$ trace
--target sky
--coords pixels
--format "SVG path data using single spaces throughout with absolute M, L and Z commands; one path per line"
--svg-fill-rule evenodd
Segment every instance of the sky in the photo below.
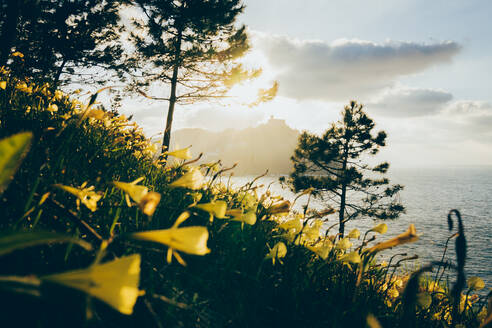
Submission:
M 384 129 L 388 133 L 387 146 L 379 156 L 396 167 L 423 167 L 475 165 L 492 165 L 492 37 L 490 33 L 492 26 L 489 15 L 492 10 L 492 2 L 487 0 L 435 0 L 431 1 L 411 0 L 317 0 L 293 1 L 281 0 L 244 0 L 246 7 L 237 22 L 247 26 L 251 40 L 251 51 L 244 60 L 246 65 L 263 68 L 263 75 L 257 80 L 235 88 L 231 93 L 245 99 L 254 94 L 258 88 L 267 87 L 274 81 L 279 82 L 279 93 L 274 100 L 254 108 L 239 106 L 222 107 L 211 103 L 176 108 L 174 129 L 191 127 L 218 130 L 229 128 L 245 128 L 263 123 L 271 116 L 284 120 L 293 128 L 320 134 L 340 117 L 340 112 L 350 100 L 355 100 L 365 105 L 366 112 L 376 121 L 376 129 Z M 135 99 L 124 103 L 121 113 L 132 114 L 150 137 L 162 130 L 168 105 Z

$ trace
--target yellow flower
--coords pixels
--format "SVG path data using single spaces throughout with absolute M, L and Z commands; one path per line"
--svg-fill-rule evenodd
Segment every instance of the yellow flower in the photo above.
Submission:
M 0 88 L 4 90 L 6 89 L 7 83 L 6 81 L 0 81 Z
M 140 293 L 138 288 L 140 272 L 140 264 L 141 260 L 139 254 L 136 254 L 124 257 L 102 264 L 95 265 L 86 269 L 71 271 L 42 277 L 41 280 L 59 284 L 83 291 L 88 294 L 101 300 L 120 312 L 129 315 L 133 313 L 133 308 Z
M 382 223 L 378 225 L 369 230 L 370 231 L 376 232 L 380 234 L 383 234 L 387 232 L 388 228 L 386 224 L 384 223 Z
M 327 259 L 330 252 L 333 248 L 333 244 L 330 239 L 326 238 L 325 239 L 319 242 L 314 245 L 305 245 L 305 247 L 313 252 L 324 260 L 326 260 Z
M 310 242 L 314 242 L 318 240 L 320 236 L 320 230 L 322 226 L 323 222 L 320 220 L 314 220 L 314 223 L 310 226 L 305 227 L 303 231 L 303 237 L 306 241 Z
M 35 89 L 36 92 L 40 92 L 42 94 L 47 97 L 50 96 L 51 93 L 49 89 L 48 90 L 49 86 L 47 83 L 44 84 L 40 86 L 37 86 Z
M 294 229 L 290 229 L 285 233 L 278 236 L 284 239 L 290 243 L 294 242 L 295 241 L 297 236 L 298 236 L 298 231 L 297 233 Z M 298 242 L 296 242 L 296 245 L 301 244 Z
M 202 198 L 203 197 L 202 193 L 198 192 L 193 192 L 189 193 L 193 199 L 193 201 L 194 203 L 198 203 Z
M 279 228 L 286 230 L 295 229 L 293 230 L 300 231 L 302 228 L 302 223 L 299 217 L 296 217 L 289 220 L 285 221 L 278 225 Z
M 471 276 L 467 281 L 468 288 L 471 290 L 480 290 L 484 288 L 485 287 L 485 283 L 484 282 L 481 278 L 476 276 Z
M 375 316 L 373 314 L 369 313 L 366 318 L 366 322 L 368 327 L 371 328 L 382 328 L 381 324 L 379 322 Z
M 445 295 L 443 295 L 445 292 L 444 288 L 443 288 L 437 283 L 433 281 L 431 281 L 428 286 L 428 291 L 430 292 L 434 292 L 436 298 L 440 299 Z
M 60 100 L 62 99 L 64 95 L 62 91 L 58 90 L 55 91 L 55 96 L 54 96 L 56 100 Z
M 172 187 L 179 187 L 186 188 L 194 190 L 200 189 L 202 186 L 204 182 L 204 178 L 201 172 L 198 168 L 192 168 L 192 169 L 176 180 L 169 185 Z
M 32 87 L 28 87 L 26 83 L 25 82 L 21 82 L 23 83 L 20 83 L 16 85 L 16 89 L 21 90 L 19 91 L 25 92 L 29 94 L 32 93 Z
M 383 242 L 379 243 L 372 247 L 367 250 L 370 252 L 377 252 L 386 249 L 394 247 L 402 244 L 414 242 L 419 238 L 416 232 L 415 226 L 411 223 L 407 231 L 393 238 Z
M 211 249 L 207 249 L 208 231 L 206 227 L 196 226 L 191 227 L 175 228 L 140 232 L 132 234 L 133 238 L 142 240 L 151 241 L 167 245 L 171 248 L 190 254 L 197 255 L 204 255 L 209 253 Z
M 285 257 L 287 252 L 287 248 L 285 244 L 283 242 L 279 242 L 274 245 L 274 247 L 270 249 L 269 253 L 265 256 L 265 259 L 272 259 L 272 264 L 275 265 L 275 262 L 277 258 L 281 264 L 282 263 L 280 259 Z
M 286 215 L 289 213 L 291 204 L 288 200 L 283 201 L 283 202 L 276 204 L 273 205 L 268 208 L 268 213 L 272 215 L 279 215 L 281 216 Z
M 91 109 L 86 113 L 86 117 L 95 119 L 96 120 L 100 121 L 104 121 L 106 116 L 106 112 L 100 109 Z
M 489 306 L 491 309 L 489 312 L 488 320 L 486 320 L 487 318 L 487 308 L 484 306 L 481 311 L 477 314 L 477 318 L 478 322 L 481 322 L 481 324 L 480 328 L 485 327 L 486 327 L 486 325 L 492 322 L 492 305 L 492 301 L 489 301 Z
M 50 196 L 50 192 L 47 192 L 43 194 L 39 202 L 38 201 L 38 205 L 42 205 L 48 198 Z
M 345 251 L 346 250 L 353 246 L 353 244 L 354 243 L 350 242 L 349 238 L 345 237 L 346 238 L 343 238 L 336 243 L 336 249 Z
M 64 120 L 67 120 L 71 118 L 72 116 L 72 114 L 68 113 L 58 116 Z M 28 110 L 30 110 L 30 106 L 28 106 Z
M 220 200 L 212 202 L 208 203 L 198 204 L 194 207 L 196 207 L 210 213 L 211 215 L 221 219 L 228 218 L 226 217 L 227 203 L 224 201 Z
M 389 290 L 388 295 L 389 297 L 394 298 L 398 297 L 399 295 L 399 294 L 398 290 L 397 290 L 393 288 Z
M 152 157 L 157 151 L 157 146 L 154 144 L 150 142 L 147 142 L 146 147 L 145 145 L 144 153 L 149 156 Z
M 314 190 L 315 192 L 315 188 L 313 187 L 312 187 L 305 189 L 305 190 L 298 194 L 296 198 L 298 198 L 302 196 L 307 194 L 311 194 Z
M 346 254 L 339 258 L 339 261 L 352 263 L 357 264 L 361 262 L 361 259 L 359 253 L 356 251 L 354 251 L 347 254 Z
M 139 207 L 143 213 L 149 216 L 153 215 L 161 198 L 160 194 L 156 192 L 148 192 L 141 200 L 139 203 Z
M 238 198 L 242 200 L 241 201 L 243 208 L 247 209 L 255 207 L 257 204 L 257 197 L 251 193 L 247 192 L 243 192 L 238 195 Z
M 50 104 L 47 108 L 46 110 L 52 113 L 58 111 L 58 106 L 55 104 Z
M 243 213 L 243 210 L 239 209 L 234 209 L 226 212 L 226 214 L 232 216 L 231 220 L 243 222 L 250 225 L 254 225 L 256 223 L 257 219 L 256 215 L 254 210 L 248 211 L 245 213 Z
M 87 183 L 85 182 L 78 188 L 76 188 L 59 184 L 55 184 L 54 186 L 72 194 L 77 197 L 77 208 L 81 202 L 89 209 L 93 212 L 97 210 L 97 203 L 102 197 L 101 193 L 94 192 L 94 186 L 86 188 L 85 187 Z
M 139 207 L 145 214 L 150 216 L 154 213 L 157 206 L 160 201 L 161 197 L 160 193 L 154 192 L 150 192 L 146 186 L 138 185 L 136 184 L 144 179 L 141 177 L 132 182 L 128 183 L 116 181 L 112 181 L 114 185 L 125 192 L 125 198 L 128 206 L 131 207 L 130 198 L 137 203 Z
M 164 155 L 172 156 L 180 159 L 187 160 L 192 158 L 191 152 L 190 151 L 190 147 L 189 147 L 169 152 L 165 152 Z
M 358 239 L 360 236 L 360 231 L 357 229 L 353 229 L 347 236 L 347 238 L 352 239 Z
M 124 191 L 127 196 L 128 196 L 137 203 L 139 203 L 142 199 L 148 192 L 148 188 L 145 186 L 135 184 L 143 180 L 140 178 L 130 183 L 115 181 L 113 181 L 113 184 L 118 188 Z M 128 206 L 130 207 L 131 205 L 128 199 Z
M 197 255 L 204 255 L 209 253 L 211 251 L 207 247 L 207 243 L 209 235 L 208 231 L 206 227 L 196 226 L 180 228 L 177 226 L 189 217 L 188 213 L 184 212 L 170 229 L 154 230 L 134 233 L 130 236 L 135 239 L 149 241 L 163 244 L 169 247 L 167 260 L 171 263 L 171 258 L 173 254 L 181 264 L 185 265 L 185 264 L 181 257 L 174 250 L 182 251 L 188 254 Z
M 12 52 L 12 57 L 16 57 L 23 58 L 24 56 L 21 52 L 17 51 L 13 53 Z

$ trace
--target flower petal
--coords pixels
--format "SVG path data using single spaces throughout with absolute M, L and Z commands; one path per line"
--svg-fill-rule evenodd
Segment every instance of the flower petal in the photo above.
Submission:
M 42 277 L 41 279 L 80 290 L 103 301 L 121 313 L 129 315 L 133 313 L 133 308 L 140 293 L 138 288 L 140 275 L 140 263 L 141 261 L 139 253 L 134 255 L 123 257 L 103 264 L 99 264 L 85 269 L 66 272 Z
M 161 230 L 157 230 L 134 233 L 130 236 L 135 239 L 150 241 L 160 243 L 169 246 L 169 247 L 189 254 L 200 255 L 208 254 L 211 250 L 207 248 L 207 242 L 209 234 L 206 227 L 192 226 L 194 227 L 174 228 Z

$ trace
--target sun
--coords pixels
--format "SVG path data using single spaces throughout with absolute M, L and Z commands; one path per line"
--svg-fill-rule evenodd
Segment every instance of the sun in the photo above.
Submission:
M 227 96 L 230 97 L 233 102 L 238 102 L 241 104 L 251 104 L 255 102 L 258 98 L 259 91 L 268 87 L 266 81 L 262 81 L 258 78 L 259 79 L 250 80 L 234 86 L 228 93 Z
M 226 95 L 234 102 L 239 102 L 240 104 L 249 105 L 258 101 L 260 91 L 263 91 L 271 88 L 274 83 L 275 74 L 273 70 L 270 66 L 264 54 L 258 51 L 251 51 L 240 61 L 244 68 L 249 69 L 261 69 L 261 73 L 258 77 L 239 83 L 231 88 Z

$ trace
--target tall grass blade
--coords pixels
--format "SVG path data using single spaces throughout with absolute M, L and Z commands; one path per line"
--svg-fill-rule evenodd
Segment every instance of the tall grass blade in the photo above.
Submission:
M 87 250 L 91 250 L 92 246 L 87 242 L 77 238 L 61 234 L 49 232 L 29 232 L 25 233 L 12 233 L 0 236 L 0 256 L 10 253 L 16 250 L 38 245 L 54 243 L 63 243 L 68 242 L 76 244 Z
M 7 188 L 14 175 L 21 163 L 23 159 L 29 150 L 33 136 L 31 132 L 23 132 L 0 140 L 0 194 L 2 194 Z

